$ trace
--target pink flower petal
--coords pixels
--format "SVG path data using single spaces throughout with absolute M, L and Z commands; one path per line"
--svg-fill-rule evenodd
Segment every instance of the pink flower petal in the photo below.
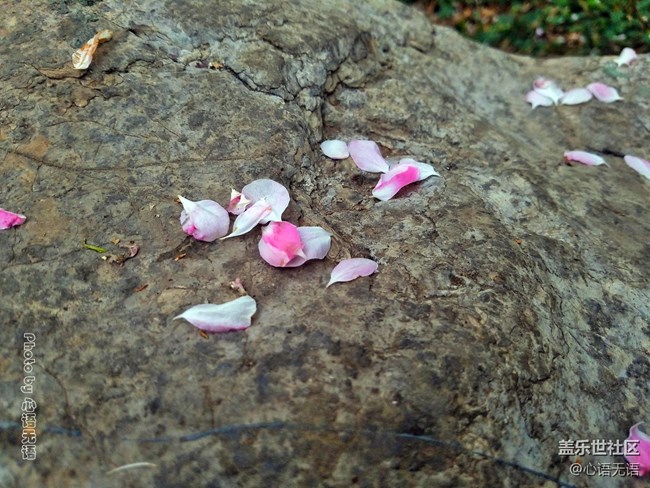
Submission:
M 295 267 L 300 266 L 309 260 L 316 259 L 321 259 L 325 258 L 331 247 L 331 235 L 320 227 L 298 227 L 297 229 L 303 244 L 303 250 L 304 256 L 296 256 L 284 267 Z
M 359 277 L 369 276 L 376 272 L 378 268 L 378 264 L 370 259 L 360 258 L 352 258 L 341 261 L 332 271 L 330 280 L 326 286 L 326 288 L 337 282 L 345 282 L 353 280 Z
M 602 83 L 592 83 L 587 86 L 587 88 L 599 101 L 607 103 L 612 103 L 622 99 L 615 88 Z
M 619 56 L 615 60 L 615 62 L 619 67 L 623 65 L 629 65 L 635 61 L 638 57 L 636 53 L 633 49 L 626 47 L 621 52 Z
M 227 211 L 216 202 L 209 200 L 204 200 L 196 202 L 191 201 L 179 195 L 179 197 L 184 209 L 181 213 L 180 219 L 183 231 L 198 240 L 211 242 L 227 234 L 230 221 Z
M 388 164 L 381 155 L 379 147 L 375 142 L 367 140 L 353 140 L 348 145 L 350 155 L 355 163 L 361 170 L 369 172 L 386 172 L 390 169 Z
M 288 222 L 272 222 L 262 229 L 262 236 L 258 246 L 261 257 L 269 264 L 276 267 L 284 267 L 296 256 L 305 256 L 302 252 L 303 245 L 300 235 L 296 226 Z
M 332 159 L 344 159 L 348 158 L 350 154 L 348 148 L 347 144 L 343 141 L 339 140 L 326 140 L 321 143 L 320 147 L 324 154 L 328 157 Z
M 627 155 L 623 158 L 627 165 L 633 169 L 646 178 L 650 179 L 650 162 L 634 156 Z
M 379 181 L 373 190 L 372 194 L 376 198 L 383 201 L 389 200 L 405 186 L 414 182 L 422 180 L 434 175 L 439 176 L 432 166 L 423 163 L 419 163 L 411 159 L 404 159 L 394 166 L 386 173 L 381 176 Z
M 533 90 L 527 93 L 525 98 L 526 102 L 530 103 L 532 106 L 532 110 L 539 106 L 551 106 L 555 103 L 550 98 L 540 94 L 537 91 Z
M 550 98 L 554 104 L 557 104 L 564 93 L 560 87 L 552 80 L 542 77 L 540 77 L 533 82 L 533 89 L 539 94 L 546 97 Z
M 235 220 L 232 232 L 228 235 L 222 238 L 221 240 L 242 235 L 248 232 L 261 222 L 264 219 L 272 213 L 272 208 L 268 202 L 264 199 L 260 199 L 238 216 Z
M 282 214 L 288 206 L 290 201 L 290 195 L 286 188 L 281 184 L 269 179 L 259 179 L 243 187 L 242 192 L 251 202 L 255 203 L 263 199 L 265 200 L 272 210 L 269 214 L 263 217 L 260 223 L 264 224 L 270 221 L 281 221 Z
M 26 219 L 26 216 L 19 214 L 14 213 L 0 208 L 0 230 L 8 229 L 15 226 L 18 226 L 24 223 Z
M 567 91 L 560 99 L 560 103 L 564 105 L 575 105 L 587 102 L 593 98 L 592 93 L 588 90 L 584 88 L 577 88 Z
M 231 198 L 227 208 L 228 212 L 234 215 L 239 215 L 244 212 L 247 207 L 251 204 L 251 201 L 242 193 L 235 191 L 237 190 L 231 189 Z
M 633 449 L 632 445 L 627 446 L 627 451 L 624 457 L 631 464 L 635 464 L 639 466 L 639 476 L 643 476 L 648 473 L 650 473 L 650 437 L 639 429 L 640 422 L 630 427 L 629 435 L 626 441 L 638 441 L 638 444 Z
M 172 319 L 185 319 L 197 328 L 208 332 L 217 333 L 235 330 L 242 330 L 248 328 L 251 324 L 251 320 L 256 311 L 256 303 L 254 299 L 249 296 L 244 296 L 234 300 L 220 305 L 210 304 L 202 304 L 194 306 Z
M 590 166 L 607 165 L 606 161 L 601 157 L 595 154 L 590 153 L 583 151 L 568 151 L 564 153 L 564 158 L 566 162 L 576 162 Z

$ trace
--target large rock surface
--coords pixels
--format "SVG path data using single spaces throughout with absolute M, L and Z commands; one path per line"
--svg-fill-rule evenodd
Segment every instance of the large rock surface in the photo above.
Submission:
M 561 155 L 568 149 L 594 149 L 648 157 L 650 83 L 647 57 L 616 79 L 607 78 L 609 58 L 575 58 L 541 61 L 509 55 L 471 43 L 446 29 L 433 27 L 422 14 L 395 1 L 263 1 L 175 2 L 106 0 L 87 7 L 71 1 L 4 2 L 0 34 L 0 206 L 29 216 L 24 226 L 0 232 L 0 336 L 4 349 L 0 402 L 2 438 L 0 486 L 158 486 L 556 486 L 533 470 L 576 486 L 634 486 L 632 479 L 569 475 L 574 458 L 557 455 L 562 439 L 624 439 L 632 423 L 649 420 L 650 328 L 648 182 L 611 155 L 609 167 L 565 166 Z M 298 224 L 323 226 L 335 236 L 329 258 L 290 271 L 271 268 L 257 255 L 258 230 L 243 237 L 211 244 L 192 242 L 181 232 L 176 195 L 227 203 L 230 191 L 261 177 L 283 182 L 293 196 L 286 218 Z M 319 141 L 329 138 L 378 140 L 386 156 L 409 156 L 434 164 L 441 174 L 384 203 L 371 198 L 376 175 L 362 175 L 350 161 L 332 162 L 320 154 Z M 193 304 L 235 299 L 228 282 L 239 276 L 259 306 L 251 329 L 204 339 L 191 324 L 170 319 Z M 601 80 L 617 86 L 625 100 L 609 105 L 593 101 L 583 106 L 530 109 L 523 99 L 534 77 L 548 75 L 567 88 Z M 22 461 L 19 450 L 23 333 L 36 333 L 37 461 Z M 368 256 L 381 264 L 377 275 L 325 289 L 330 270 L 340 258 Z M 116 37 L 100 47 L 87 73 L 71 69 L 70 53 L 102 28 L 112 28 Z M 111 239 L 140 244 L 140 254 L 119 267 L 82 246 L 85 241 L 121 252 Z M 137 461 L 156 464 L 107 475 L 112 468 Z M 583 456 L 582 462 L 622 462 L 622 458 Z

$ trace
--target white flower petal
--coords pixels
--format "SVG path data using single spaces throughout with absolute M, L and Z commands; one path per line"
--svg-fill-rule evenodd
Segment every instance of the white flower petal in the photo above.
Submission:
M 627 155 L 623 158 L 627 165 L 633 169 L 646 178 L 650 179 L 650 162 L 634 156 Z
M 221 240 L 242 235 L 248 232 L 270 215 L 273 209 L 265 199 L 260 199 L 242 213 L 238 215 L 234 223 L 232 232 L 228 235 L 222 238 Z
M 374 141 L 364 140 L 353 140 L 348 145 L 350 155 L 355 163 L 361 170 L 369 172 L 387 172 L 389 169 L 389 165 L 382 156 L 378 145 Z
M 612 87 L 602 83 L 592 83 L 586 87 L 599 101 L 607 103 L 612 103 L 619 100 L 623 99 L 618 93 L 616 89 Z
M 296 256 L 284 267 L 295 267 L 300 266 L 309 260 L 316 259 L 321 259 L 325 258 L 331 247 L 331 235 L 320 227 L 298 227 L 298 231 L 303 245 L 302 251 L 305 256 Z
M 202 241 L 211 242 L 227 234 L 230 223 L 228 212 L 216 202 L 209 200 L 204 200 L 196 202 L 191 201 L 179 195 L 179 199 L 183 205 L 184 210 L 181 213 L 180 219 L 183 231 L 197 239 Z
M 349 152 L 347 144 L 343 141 L 339 140 L 326 140 L 321 143 L 320 147 L 324 154 L 328 157 L 332 159 L 345 159 L 349 157 Z
M 576 88 L 568 91 L 560 98 L 560 103 L 564 105 L 575 105 L 585 103 L 594 98 L 591 92 L 585 88 Z
M 352 258 L 341 261 L 332 271 L 330 280 L 326 286 L 326 288 L 337 282 L 347 282 L 363 276 L 369 276 L 376 272 L 378 268 L 378 264 L 370 259 L 362 258 Z
M 539 106 L 551 106 L 555 103 L 550 98 L 540 94 L 536 90 L 531 90 L 526 94 L 525 101 L 531 104 L 533 109 Z
M 251 324 L 251 320 L 256 311 L 256 302 L 251 296 L 244 296 L 234 300 L 220 305 L 210 304 L 202 304 L 194 306 L 172 319 L 185 319 L 196 327 L 202 330 L 215 333 L 247 329 Z
M 262 179 L 254 181 L 243 188 L 242 192 L 251 202 L 255 203 L 263 199 L 271 206 L 272 211 L 259 222 L 263 224 L 273 221 L 281 221 L 282 214 L 288 206 L 290 201 L 290 195 L 286 188 L 281 184 L 269 179 Z
M 560 98 L 565 94 L 560 87 L 552 80 L 542 77 L 540 77 L 534 81 L 533 86 L 534 90 L 539 94 L 549 98 L 553 101 L 554 105 L 558 103 Z
M 601 157 L 595 154 L 590 153 L 583 151 L 579 151 L 568 151 L 564 153 L 564 158 L 566 162 L 576 162 L 590 166 L 607 165 L 606 161 Z
M 615 62 L 619 67 L 623 65 L 629 65 L 635 61 L 638 57 L 636 53 L 633 49 L 627 47 L 622 50 L 620 54 L 615 60 Z

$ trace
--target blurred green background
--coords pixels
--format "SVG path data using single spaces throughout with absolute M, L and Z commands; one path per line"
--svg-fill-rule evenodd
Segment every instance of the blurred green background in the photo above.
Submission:
M 401 0 L 424 10 L 437 23 L 452 26 L 465 35 L 479 42 L 511 52 L 539 56 L 562 55 L 618 54 L 623 47 L 633 47 L 638 53 L 647 52 L 650 45 L 650 0 L 630 1 L 612 0 L 608 1 L 590 0 L 577 1 L 557 0 L 548 2 L 536 1 L 511 2 L 497 1 L 406 0 Z

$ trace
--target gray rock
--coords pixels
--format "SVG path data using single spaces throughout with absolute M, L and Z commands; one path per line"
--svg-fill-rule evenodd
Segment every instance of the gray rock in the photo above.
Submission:
M 0 415 L 4 440 L 2 481 L 10 486 L 110 486 L 557 486 L 539 473 L 575 486 L 633 486 L 631 479 L 570 475 L 571 458 L 557 455 L 560 439 L 624 439 L 631 424 L 650 419 L 649 392 L 648 182 L 611 155 L 609 167 L 565 166 L 561 154 L 575 148 L 648 156 L 648 79 L 645 56 L 621 78 L 607 79 L 608 58 L 570 58 L 541 61 L 509 55 L 471 43 L 445 28 L 434 28 L 418 10 L 393 1 L 193 2 L 98 2 L 91 6 L 44 0 L 3 5 L 4 26 L 0 27 L 0 206 L 29 216 L 24 226 L 0 232 L 0 337 L 6 346 Z M 265 265 L 256 251 L 260 231 L 219 243 L 190 242 L 179 228 L 177 195 L 226 203 L 230 191 L 258 178 L 273 178 L 288 187 L 293 199 L 285 218 L 299 225 L 321 225 L 335 236 L 329 258 L 297 269 L 278 270 Z M 377 176 L 361 174 L 350 161 L 332 162 L 321 155 L 318 144 L 328 138 L 377 140 L 387 157 L 411 156 L 434 165 L 442 175 L 405 189 L 394 200 L 379 203 L 370 195 Z M 203 339 L 191 325 L 170 319 L 193 304 L 235 299 L 227 283 L 239 276 L 259 307 L 250 330 Z M 531 109 L 522 98 L 540 74 L 556 79 L 565 89 L 601 80 L 617 86 L 625 101 Z M 38 462 L 22 462 L 16 420 L 20 418 L 23 332 L 35 333 Z M 367 256 L 381 264 L 377 275 L 324 289 L 331 269 L 341 258 Z M 113 29 L 114 39 L 100 46 L 87 73 L 70 68 L 71 52 L 102 28 Z M 139 244 L 141 253 L 119 266 L 84 248 L 84 241 L 122 252 L 112 239 Z M 156 464 L 109 474 L 114 467 L 139 462 Z M 622 458 L 583 456 L 583 462 L 623 462 Z

